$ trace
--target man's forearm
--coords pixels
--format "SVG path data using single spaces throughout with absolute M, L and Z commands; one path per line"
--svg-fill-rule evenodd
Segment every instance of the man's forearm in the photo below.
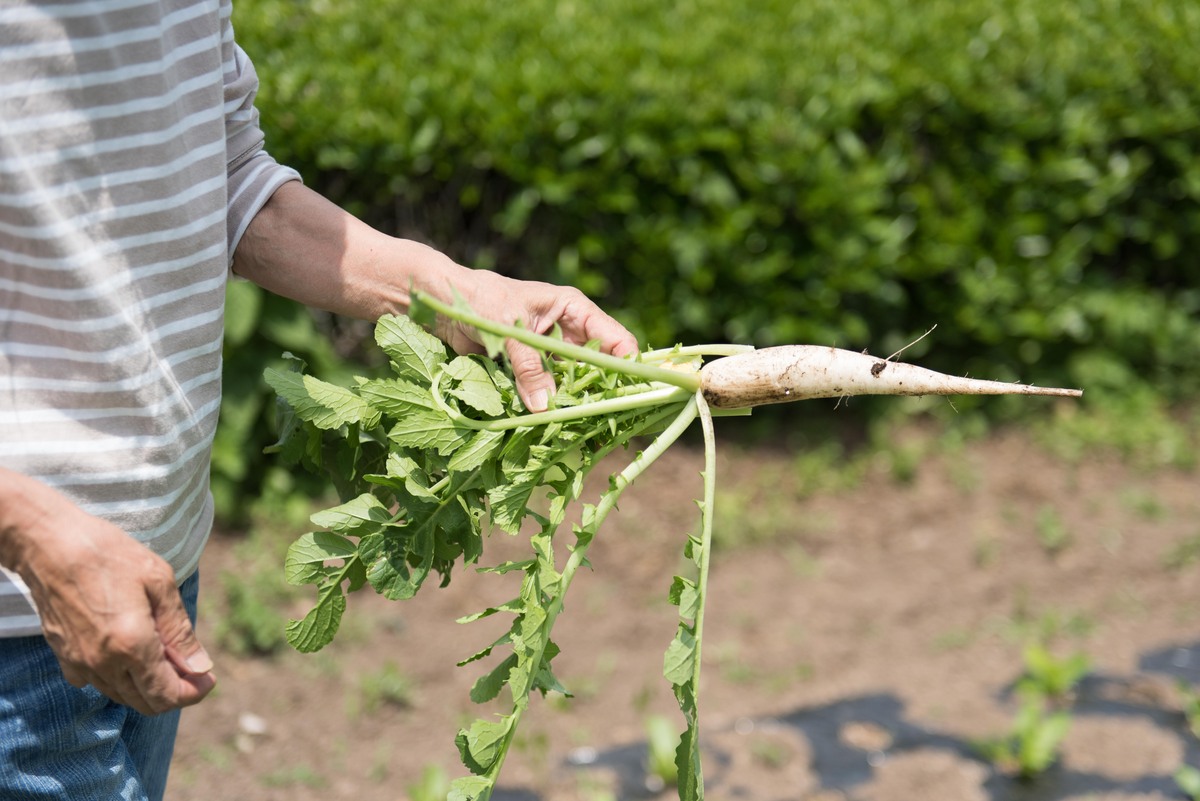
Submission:
M 296 181 L 282 185 L 251 222 L 235 252 L 233 271 L 271 291 L 310 306 L 361 319 L 373 320 L 386 313 L 404 313 L 408 310 L 410 289 L 419 289 L 444 299 L 451 299 L 450 287 L 458 285 L 469 271 L 436 250 L 412 241 L 394 238 L 372 228 Z
M 269 290 L 309 306 L 360 319 L 375 320 L 386 313 L 407 314 L 413 289 L 448 302 L 457 294 L 481 316 L 507 324 L 517 323 L 541 334 L 558 325 L 565 339 L 578 344 L 597 340 L 605 352 L 621 355 L 635 353 L 638 343 L 628 331 L 577 290 L 536 281 L 518 281 L 493 272 L 464 268 L 433 248 L 379 233 L 297 182 L 282 185 L 251 222 L 235 253 L 233 271 Z M 543 411 L 555 384 L 535 349 L 509 341 L 507 349 L 521 399 L 531 411 Z M 474 329 L 440 317 L 433 331 L 457 353 L 482 353 L 479 335 Z

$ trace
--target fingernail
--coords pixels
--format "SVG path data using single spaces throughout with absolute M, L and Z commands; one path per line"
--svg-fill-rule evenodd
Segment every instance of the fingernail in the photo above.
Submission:
M 204 649 L 200 649 L 187 658 L 185 663 L 188 669 L 196 674 L 201 674 L 210 672 L 213 668 L 212 660 Z
M 548 405 L 548 399 L 549 395 L 547 390 L 543 388 L 534 391 L 530 397 L 530 411 L 538 412 L 546 409 Z

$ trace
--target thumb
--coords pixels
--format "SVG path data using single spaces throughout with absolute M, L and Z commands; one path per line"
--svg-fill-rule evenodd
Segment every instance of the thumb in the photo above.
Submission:
M 520 398 L 528 411 L 536 413 L 547 410 L 550 396 L 555 392 L 554 379 L 544 368 L 539 352 L 529 346 L 509 340 L 507 347 L 509 357 Z
M 158 633 L 167 657 L 181 675 L 200 675 L 209 673 L 213 668 L 212 660 L 197 638 L 193 626 L 177 590 L 173 587 L 159 598 L 151 598 L 151 603 Z

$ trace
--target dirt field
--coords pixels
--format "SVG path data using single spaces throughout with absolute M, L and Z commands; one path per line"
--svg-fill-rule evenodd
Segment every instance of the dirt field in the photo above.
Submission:
M 807 497 L 794 491 L 795 456 L 723 447 L 719 464 L 723 527 L 740 525 L 765 543 L 714 554 L 705 638 L 701 712 L 708 798 L 760 801 L 1007 801 L 1052 799 L 1130 801 L 1184 797 L 1171 775 L 1184 762 L 1200 766 L 1200 748 L 1186 725 L 1180 679 L 1200 687 L 1200 494 L 1195 473 L 1141 472 L 1110 457 L 1073 464 L 1051 458 L 1025 435 L 997 435 L 925 461 L 913 476 L 877 463 L 854 494 L 829 492 Z M 454 666 L 499 633 L 488 621 L 456 626 L 455 619 L 513 595 L 516 577 L 459 573 L 447 589 L 426 588 L 413 602 L 388 603 L 365 591 L 351 600 L 345 631 L 320 654 L 246 658 L 216 652 L 221 686 L 204 704 L 185 712 L 168 797 L 175 801 L 226 799 L 402 800 L 430 765 L 461 776 L 453 734 L 482 711 L 466 697 L 481 668 Z M 592 801 L 673 797 L 647 780 L 647 722 L 657 714 L 680 720 L 660 669 L 677 618 L 665 598 L 685 536 L 695 525 L 701 453 L 678 448 L 641 479 L 591 549 L 594 572 L 578 576 L 554 635 L 562 650 L 555 671 L 576 698 L 535 700 L 504 771 L 503 801 Z M 1008 690 L 1022 672 L 1022 646 L 1038 637 L 1057 655 L 1085 652 L 1092 668 L 1077 691 L 1061 760 L 1038 780 L 1024 783 L 978 754 L 975 742 L 1007 731 L 1018 707 Z M 210 644 L 221 609 L 221 573 L 238 571 L 233 538 L 217 535 L 203 565 L 202 636 Z M 372 704 L 369 689 L 385 669 L 409 682 L 398 703 Z M 521 543 L 498 534 L 489 542 L 488 564 L 521 554 Z

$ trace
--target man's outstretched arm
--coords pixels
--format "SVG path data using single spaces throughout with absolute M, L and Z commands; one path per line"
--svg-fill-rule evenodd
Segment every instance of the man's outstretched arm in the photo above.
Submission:
M 576 289 L 539 282 L 514 280 L 495 273 L 462 267 L 434 248 L 378 232 L 296 181 L 283 184 L 249 224 L 234 253 L 234 272 L 278 294 L 311 306 L 360 319 L 373 320 L 386 313 L 407 313 L 412 289 L 451 303 L 457 293 L 480 315 L 508 324 L 518 322 L 542 334 L 558 324 L 567 340 L 580 344 L 597 339 L 604 351 L 621 357 L 637 351 L 637 340 L 622 326 Z M 544 410 L 554 380 L 543 371 L 539 355 L 526 346 L 510 342 L 509 351 L 522 400 L 531 411 Z M 434 331 L 459 353 L 480 351 L 477 333 L 447 322 Z

